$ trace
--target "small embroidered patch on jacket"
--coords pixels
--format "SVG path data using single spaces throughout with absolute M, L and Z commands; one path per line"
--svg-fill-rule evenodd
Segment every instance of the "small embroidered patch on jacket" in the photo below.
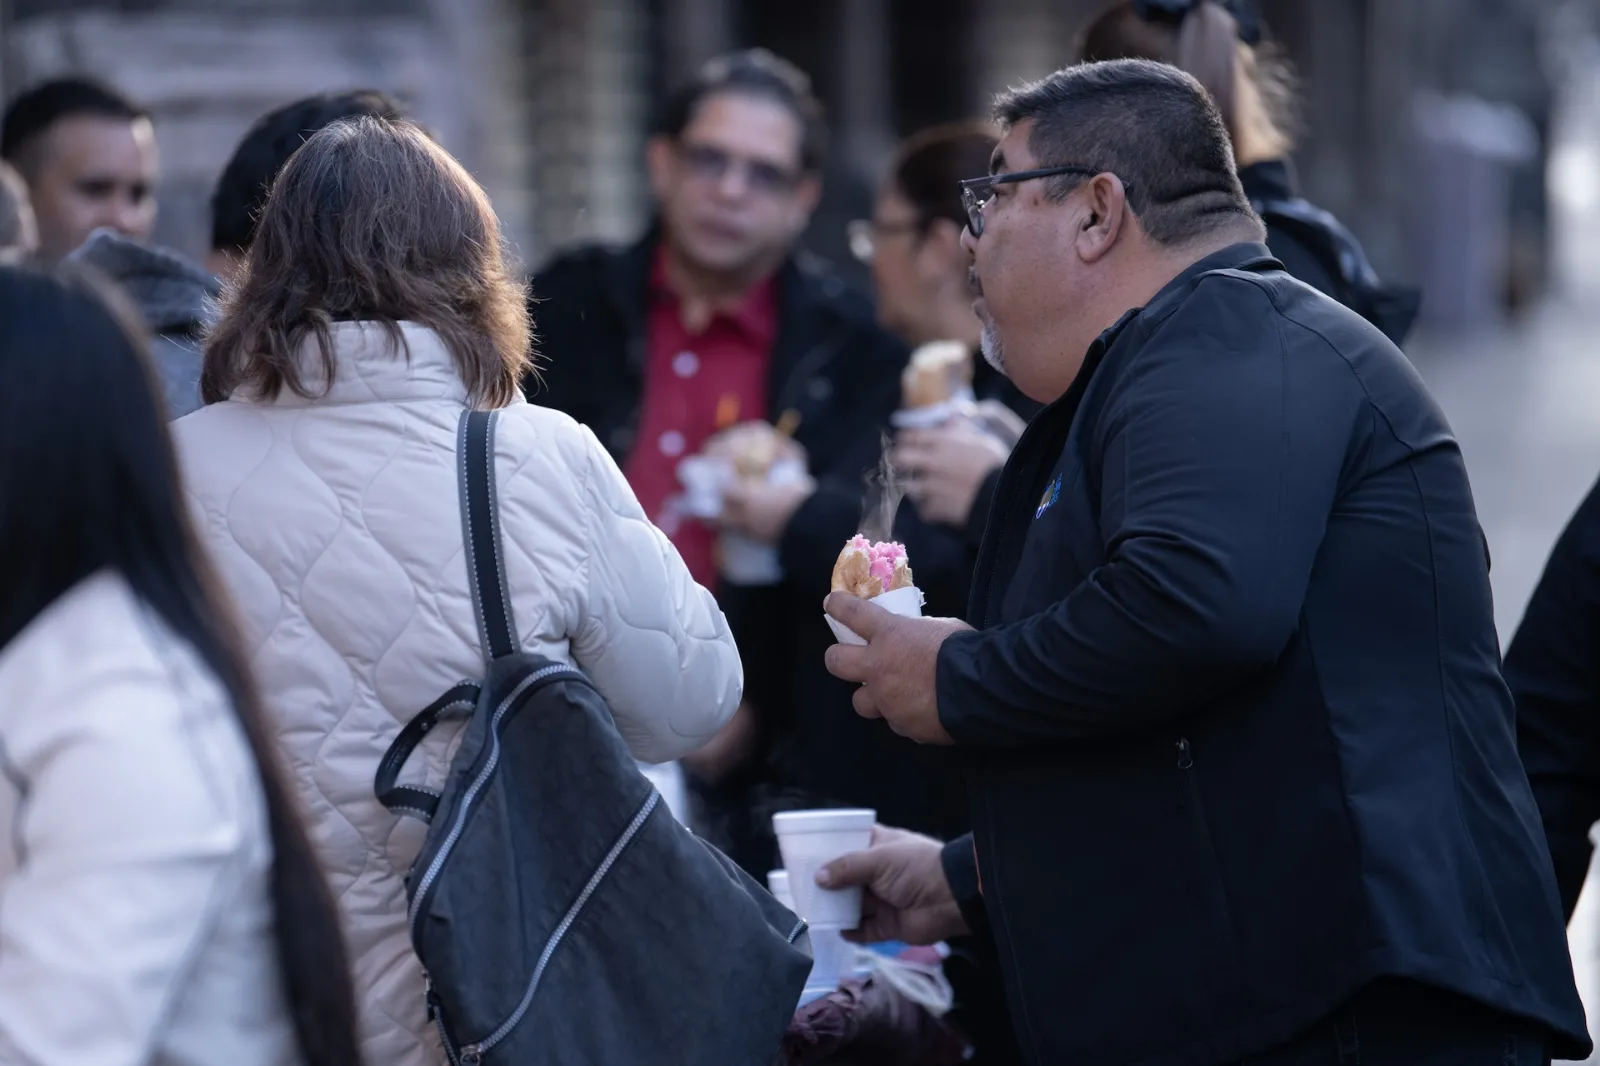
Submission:
M 1059 500 L 1062 483 L 1062 477 L 1058 474 L 1044 492 L 1034 518 L 1039 518 Z

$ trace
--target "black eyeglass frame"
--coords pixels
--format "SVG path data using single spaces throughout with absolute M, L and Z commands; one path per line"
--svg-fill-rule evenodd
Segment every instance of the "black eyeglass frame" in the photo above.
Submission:
M 984 209 L 992 195 L 993 186 L 1020 182 L 1034 179 L 1074 174 L 1089 178 L 1105 172 L 1102 168 L 1095 168 L 1079 165 L 1064 165 L 1029 170 L 988 175 L 959 182 L 963 207 L 967 213 L 968 226 L 974 238 L 980 238 L 984 230 Z M 980 198 L 980 190 L 989 190 L 990 195 Z M 1128 183 L 1123 181 L 1125 191 L 1129 188 Z

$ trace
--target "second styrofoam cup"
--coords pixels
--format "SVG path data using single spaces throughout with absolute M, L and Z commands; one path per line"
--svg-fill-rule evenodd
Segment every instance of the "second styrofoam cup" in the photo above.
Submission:
M 788 886 L 798 914 L 813 926 L 825 926 L 841 930 L 856 929 L 860 922 L 862 893 L 860 887 L 835 890 L 822 888 L 815 883 L 816 873 L 821 867 L 846 854 L 868 848 L 877 813 L 870 809 L 816 810 L 784 812 L 774 815 L 773 825 L 788 876 Z

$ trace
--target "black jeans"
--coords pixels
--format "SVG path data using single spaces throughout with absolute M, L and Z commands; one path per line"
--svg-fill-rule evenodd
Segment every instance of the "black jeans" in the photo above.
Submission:
M 1366 987 L 1337 1011 L 1288 1044 L 1244 1060 L 1236 1066 L 1548 1066 L 1546 1029 L 1536 1023 L 1509 1016 L 1469 999 L 1422 984 L 1386 978 Z

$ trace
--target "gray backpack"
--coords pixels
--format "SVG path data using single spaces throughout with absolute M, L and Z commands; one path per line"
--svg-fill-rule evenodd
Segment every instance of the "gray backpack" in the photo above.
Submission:
M 678 823 L 625 747 L 602 697 L 577 669 L 519 650 L 504 579 L 494 487 L 494 414 L 473 411 L 462 417 L 459 441 L 464 537 L 488 671 L 482 684 L 462 683 L 410 721 L 384 756 L 375 779 L 376 795 L 389 810 L 428 821 L 427 839 L 407 878 L 410 936 L 428 976 L 427 1009 L 455 1066 L 712 1066 L 771 1066 L 810 969 L 808 928 L 727 858 Z M 406 760 L 434 725 L 453 714 L 470 716 L 442 794 L 396 782 Z

